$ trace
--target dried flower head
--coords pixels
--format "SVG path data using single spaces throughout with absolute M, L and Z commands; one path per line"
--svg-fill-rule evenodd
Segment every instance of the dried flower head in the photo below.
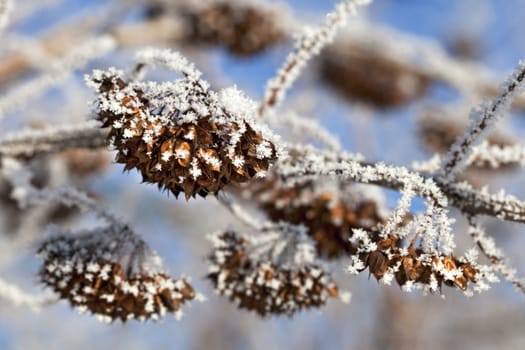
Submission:
M 452 287 L 456 287 L 470 295 L 469 284 L 475 284 L 474 290 L 479 291 L 489 288 L 482 279 L 490 279 L 489 272 L 485 270 L 485 267 L 476 263 L 475 259 L 443 254 L 436 250 L 423 249 L 417 233 L 407 247 L 404 240 L 394 233 L 386 237 L 376 234 L 371 234 L 361 230 L 355 230 L 352 241 L 358 248 L 358 254 L 351 256 L 352 262 L 348 270 L 353 273 L 358 273 L 368 268 L 370 274 L 387 284 L 394 278 L 399 285 L 405 290 L 420 289 L 431 292 L 440 291 L 442 284 Z
M 322 307 L 330 297 L 344 299 L 344 293 L 340 293 L 337 286 L 331 277 L 319 266 L 311 263 L 290 265 L 274 263 L 271 259 L 261 259 L 262 255 L 256 256 L 252 252 L 260 253 L 260 249 L 268 246 L 268 241 L 255 246 L 252 241 L 233 232 L 228 231 L 213 236 L 214 249 L 209 258 L 210 263 L 208 276 L 218 293 L 227 297 L 232 301 L 236 302 L 241 309 L 253 310 L 261 316 L 285 314 L 291 316 L 295 313 L 304 309 Z
M 110 127 L 109 142 L 118 151 L 116 161 L 125 164 L 125 170 L 136 168 L 141 172 L 144 182 L 157 183 L 160 188 L 167 189 L 177 196 L 183 191 L 187 199 L 196 195 L 205 196 L 209 193 L 215 194 L 227 184 L 244 182 L 256 176 L 263 176 L 278 155 L 273 134 L 254 120 L 256 105 L 235 88 L 223 90 L 218 94 L 208 90 L 208 83 L 199 79 L 200 74 L 181 57 L 171 52 L 153 52 L 168 60 L 174 60 L 173 64 L 182 66 L 181 71 L 186 77 L 170 82 L 161 83 L 149 82 L 126 82 L 117 71 L 96 71 L 89 80 L 98 92 L 98 119 L 103 123 L 102 127 Z
M 201 7 L 196 10 L 191 7 L 183 14 L 189 21 L 189 32 L 186 40 L 193 44 L 197 43 L 216 44 L 225 46 L 233 53 L 240 56 L 244 56 L 256 54 L 276 44 L 284 39 L 285 35 L 283 29 L 278 26 L 279 22 L 276 18 L 281 14 L 274 8 L 254 4 L 224 1 L 216 1 Z
M 356 249 L 351 243 L 350 239 L 353 229 L 360 228 L 367 230 L 375 230 L 378 224 L 385 222 L 376 203 L 370 199 L 356 198 L 350 198 L 333 189 L 323 188 L 316 188 L 315 183 L 310 181 L 301 183 L 291 187 L 286 187 L 274 177 L 270 176 L 244 187 L 243 193 L 256 201 L 267 214 L 271 220 L 276 222 L 283 221 L 298 225 L 302 224 L 307 227 L 309 236 L 316 242 L 316 248 L 319 255 L 326 258 L 336 258 L 340 256 L 355 253 Z
M 63 299 L 67 300 L 82 313 L 88 310 L 97 315 L 102 321 L 109 322 L 118 319 L 124 321 L 134 318 L 142 321 L 148 319 L 157 319 L 169 312 L 175 313 L 176 317 L 182 316 L 180 306 L 195 297 L 195 293 L 191 285 L 184 279 L 174 279 L 154 268 L 157 263 L 151 260 L 156 258 L 149 255 L 143 241 L 139 240 L 127 227 L 116 229 L 112 226 L 74 236 L 61 234 L 47 240 L 40 246 L 38 253 L 44 262 L 39 274 L 42 283 L 50 287 Z

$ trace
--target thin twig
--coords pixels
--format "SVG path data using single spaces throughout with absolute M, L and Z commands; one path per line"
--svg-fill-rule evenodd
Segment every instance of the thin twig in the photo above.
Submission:
M 14 4 L 13 0 L 0 0 L 0 32 L 2 32 L 7 26 L 9 24 L 10 18 Z
M 106 147 L 106 143 L 107 131 L 96 127 L 97 122 L 91 121 L 79 123 L 59 125 L 48 129 L 38 130 L 24 130 L 11 133 L 6 135 L 0 139 L 0 156 L 15 158 L 30 158 L 43 154 L 60 152 L 69 149 L 75 148 L 94 149 Z
M 460 137 L 451 147 L 443 162 L 442 170 L 440 175 L 448 181 L 452 181 L 457 173 L 464 169 L 467 164 L 467 160 L 473 151 L 471 146 L 475 145 L 481 140 L 481 136 L 494 124 L 509 107 L 514 98 L 522 89 L 525 79 L 525 62 L 522 62 L 518 68 L 509 79 L 508 83 L 503 87 L 500 94 L 487 105 L 483 107 L 480 111 L 474 109 L 471 114 L 471 121 L 470 126 L 463 136 Z
M 322 161 L 319 155 L 311 154 L 310 162 L 306 159 L 293 164 L 280 164 L 279 171 L 284 181 L 301 181 L 322 176 L 330 176 L 345 180 L 377 185 L 386 188 L 394 189 L 400 191 L 408 184 L 412 183 L 412 188 L 418 196 L 431 200 L 441 207 L 453 206 L 468 214 L 492 216 L 504 220 L 525 223 L 525 203 L 514 197 L 503 193 L 491 194 L 485 190 L 479 191 L 474 189 L 466 183 L 451 183 L 443 182 L 436 178 L 430 176 L 426 177 L 402 167 L 389 166 L 382 163 L 373 164 L 351 159 L 340 159 L 336 161 Z
M 246 225 L 253 228 L 258 231 L 261 231 L 265 225 L 248 213 L 240 206 L 233 200 L 224 193 L 221 193 L 215 197 L 219 202 L 221 204 L 226 208 L 238 219 Z
M 305 31 L 298 39 L 294 51 L 288 55 L 283 65 L 279 70 L 277 76 L 268 81 L 266 88 L 264 100 L 259 111 L 259 115 L 264 116 L 268 110 L 276 108 L 284 99 L 286 92 L 297 78 L 308 62 L 311 58 L 319 53 L 321 49 L 333 41 L 336 33 L 340 27 L 344 25 L 349 14 L 355 13 L 357 6 L 368 5 L 372 0 L 344 0 L 338 4 L 333 12 L 327 15 L 327 19 L 323 25 L 314 31 L 310 30 Z
M 23 83 L 10 90 L 0 98 L 0 119 L 8 113 L 13 111 L 27 103 L 30 99 L 35 99 L 46 91 L 52 86 L 65 79 L 74 70 L 82 67 L 95 58 L 102 56 L 106 54 L 115 48 L 115 42 L 110 36 L 102 36 L 87 41 L 81 45 L 73 49 L 62 57 L 48 63 L 50 70 L 42 74 L 36 78 L 28 82 Z
M 468 219 L 470 225 L 469 230 L 469 234 L 480 250 L 491 262 L 494 270 L 500 273 L 505 279 L 509 281 L 519 290 L 525 294 L 525 281 L 516 277 L 516 273 L 515 269 L 509 266 L 500 249 L 497 248 L 492 237 L 487 236 L 482 227 L 476 222 L 476 218 L 473 216 L 469 216 Z
M 7 281 L 0 277 L 0 299 L 8 301 L 16 306 L 23 306 L 27 307 L 33 311 L 39 311 L 43 308 L 50 305 L 56 303 L 59 299 L 55 297 L 47 295 L 29 294 L 19 287 Z

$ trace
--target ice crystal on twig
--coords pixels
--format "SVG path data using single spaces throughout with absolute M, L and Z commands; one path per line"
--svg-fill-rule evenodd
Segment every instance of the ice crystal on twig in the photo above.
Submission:
M 484 105 L 476 109 L 471 112 L 471 122 L 469 128 L 462 137 L 458 138 L 452 146 L 443 161 L 441 175 L 448 181 L 453 180 L 456 174 L 463 170 L 469 157 L 472 152 L 472 147 L 479 143 L 483 134 L 491 128 L 495 123 L 510 106 L 515 97 L 523 90 L 523 86 L 525 79 L 525 62 L 520 62 L 520 66 L 515 71 L 501 90 L 500 94 L 489 104 Z
M 463 114 L 468 113 L 468 109 L 461 105 L 455 105 L 448 107 L 432 107 L 425 109 L 422 117 L 417 120 L 417 132 L 422 143 L 429 151 L 441 154 L 446 153 L 458 138 L 462 136 L 468 128 L 467 121 Z M 485 140 L 491 146 L 505 147 L 514 144 L 516 140 L 511 135 L 496 127 L 490 131 Z
M 502 220 L 506 220 L 525 223 L 525 202 L 511 195 L 505 193 L 503 189 L 496 193 L 489 193 L 488 189 L 486 186 L 478 190 L 474 190 L 471 185 L 465 182 L 448 184 L 441 184 L 441 185 L 450 201 L 450 204 L 462 210 L 464 213 L 474 215 L 488 215 L 496 217 Z
M 495 272 L 500 273 L 506 280 L 510 282 L 521 292 L 525 293 L 525 279 L 516 277 L 516 270 L 509 265 L 502 251 L 497 247 L 493 238 L 487 235 L 484 229 L 476 221 L 475 217 L 469 217 L 469 234 L 481 251 L 490 261 Z
M 525 148 L 522 144 L 517 144 L 505 146 L 493 145 L 486 141 L 484 141 L 474 147 L 472 153 L 467 161 L 467 166 L 473 166 L 482 169 L 495 169 L 502 170 L 508 168 L 513 168 L 518 166 L 523 167 L 525 166 Z M 412 169 L 419 172 L 426 173 L 434 173 L 439 170 L 442 160 L 439 154 L 434 154 L 431 159 L 423 162 L 413 162 Z
M 284 127 L 295 136 L 307 137 L 314 141 L 316 141 L 320 143 L 328 149 L 332 151 L 341 151 L 342 149 L 341 143 L 337 136 L 332 133 L 324 127 L 318 121 L 298 115 L 292 112 L 288 112 L 277 115 L 270 115 L 264 120 L 271 125 L 277 127 Z
M 48 153 L 54 153 L 73 148 L 94 149 L 105 146 L 106 132 L 97 128 L 96 122 L 92 121 L 83 123 L 65 124 L 51 127 L 40 130 L 23 130 L 7 134 L 0 138 L 0 155 L 15 158 L 29 158 Z
M 431 199 L 443 207 L 446 207 L 448 202 L 447 198 L 437 184 L 432 179 L 424 177 L 403 167 L 388 166 L 383 163 L 367 163 L 361 162 L 359 157 L 352 156 L 348 157 L 343 154 L 335 154 L 328 152 L 321 153 L 321 152 L 310 151 L 297 161 L 284 161 L 279 163 L 278 171 L 281 177 L 287 181 L 305 181 L 309 179 L 314 179 L 320 176 L 331 177 L 336 177 L 342 180 L 349 180 L 364 183 L 374 184 L 399 189 L 406 185 L 410 185 L 413 191 L 419 196 Z
M 322 48 L 333 41 L 338 29 L 343 26 L 346 22 L 348 15 L 356 12 L 357 6 L 361 6 L 369 4 L 372 0 L 344 0 L 337 4 L 333 12 L 328 14 L 325 22 L 320 28 L 305 28 L 303 33 L 298 37 L 294 51 L 288 55 L 283 65 L 279 70 L 277 76 L 273 78 L 267 83 L 264 100 L 260 110 L 260 115 L 265 115 L 268 110 L 277 107 L 284 100 L 285 94 L 313 56 L 318 55 Z
M 108 53 L 115 48 L 116 44 L 115 40 L 109 36 L 100 36 L 100 37 L 92 39 L 73 49 L 63 57 L 49 63 L 49 71 L 30 81 L 22 84 L 10 90 L 0 98 L 0 119 L 4 117 L 6 113 L 13 111 L 22 106 L 29 100 L 35 99 L 37 96 L 41 95 L 52 86 L 65 79 L 74 70 L 82 67 L 89 61 Z
M 525 148 L 522 144 L 517 144 L 505 146 L 493 145 L 486 141 L 474 147 L 471 155 L 467 162 L 467 164 L 479 167 L 484 167 L 496 169 L 512 166 L 525 166 Z
M 410 171 L 403 167 L 390 166 L 380 162 L 376 163 L 367 163 L 359 156 L 328 152 L 322 152 L 309 147 L 300 160 L 294 161 L 285 160 L 279 163 L 278 172 L 282 179 L 290 184 L 318 179 L 320 175 L 326 177 L 334 177 L 345 180 L 378 185 L 387 188 L 400 190 L 407 184 L 411 184 L 417 196 L 429 199 L 445 209 L 448 205 L 461 209 L 464 213 L 494 216 L 504 220 L 519 222 L 525 222 L 525 203 L 514 197 L 501 192 L 497 194 L 489 194 L 487 189 L 476 190 L 466 183 L 447 183 L 441 182 L 437 183 L 433 177 L 425 177 L 421 174 Z

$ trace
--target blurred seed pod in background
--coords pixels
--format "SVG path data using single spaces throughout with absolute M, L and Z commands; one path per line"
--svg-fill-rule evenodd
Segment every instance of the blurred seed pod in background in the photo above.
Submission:
M 218 46 L 239 57 L 247 57 L 256 55 L 284 41 L 288 35 L 284 26 L 287 21 L 285 17 L 286 9 L 282 4 L 263 2 L 223 1 L 180 1 L 176 2 L 170 1 L 157 0 L 148 2 L 145 9 L 145 16 L 151 20 L 159 20 L 168 19 L 181 22 L 182 33 L 178 39 L 177 45 L 184 44 L 189 47 L 202 46 Z
M 338 42 L 337 45 L 333 45 L 326 48 L 326 52 L 321 56 L 321 73 L 324 80 L 344 97 L 360 101 L 378 107 L 396 107 L 411 102 L 424 95 L 429 82 L 427 78 L 407 69 L 402 66 L 357 46 Z
M 239 56 L 247 56 L 257 54 L 283 41 L 286 37 L 283 28 L 279 28 L 281 14 L 276 8 L 247 3 L 237 3 L 229 1 L 215 1 L 204 6 L 200 6 L 195 9 L 189 8 L 186 13 L 182 9 L 182 14 L 189 23 L 189 29 L 185 40 L 193 45 L 200 43 L 223 46 L 232 53 Z
M 95 150 L 75 149 L 71 149 L 60 153 L 64 158 L 67 168 L 68 166 L 69 173 L 75 176 L 83 177 L 97 175 L 103 173 L 108 167 L 110 163 L 110 158 L 106 150 Z

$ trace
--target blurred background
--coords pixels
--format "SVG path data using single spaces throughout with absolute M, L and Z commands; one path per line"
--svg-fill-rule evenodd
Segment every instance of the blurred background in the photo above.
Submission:
M 342 289 L 352 292 L 352 302 L 346 305 L 334 300 L 324 308 L 288 317 L 261 317 L 238 309 L 224 298 L 216 295 L 206 277 L 206 258 L 211 246 L 204 236 L 230 226 L 243 226 L 212 198 L 186 201 L 158 192 L 153 185 L 140 185 L 140 176 L 134 172 L 122 173 L 122 165 L 112 164 L 112 154 L 106 150 L 75 150 L 28 160 L 34 172 L 34 184 L 41 187 L 71 184 L 85 190 L 125 220 L 159 253 L 171 275 L 191 275 L 194 287 L 209 298 L 205 303 L 194 302 L 179 322 L 170 316 L 159 322 L 102 324 L 90 315 L 79 315 L 64 301 L 37 312 L 0 301 L 0 349 L 138 349 L 161 348 L 196 349 L 434 349 L 451 348 L 474 349 L 515 349 L 525 346 L 525 297 L 504 281 L 483 294 L 468 298 L 455 289 L 444 288 L 443 295 L 424 296 L 402 292 L 398 286 L 382 286 L 364 273 L 356 277 L 344 273 L 344 258 L 329 265 Z M 445 150 L 464 130 L 470 109 L 496 93 L 499 85 L 525 55 L 524 26 L 525 2 L 520 0 L 425 0 L 376 0 L 356 17 L 305 71 L 285 101 L 283 109 L 319 121 L 338 137 L 346 150 L 363 154 L 367 160 L 410 166 L 414 160 L 421 161 Z M 64 122 L 80 122 L 89 117 L 93 94 L 83 83 L 83 75 L 97 68 L 129 68 L 136 49 L 145 46 L 172 47 L 192 59 L 215 90 L 235 84 L 255 100 L 262 99 L 266 81 L 273 76 L 293 46 L 293 37 L 303 25 L 319 25 L 337 2 L 333 0 L 229 1 L 217 11 L 217 1 L 142 1 L 18 0 L 14 5 L 0 39 L 0 106 L 3 134 L 25 128 L 42 128 Z M 45 226 L 52 223 L 75 227 L 91 224 L 93 219 L 58 206 L 19 209 L 10 197 L 9 184 L 0 181 L 0 276 L 35 294 L 43 289 L 35 281 L 40 262 L 34 257 L 35 243 Z M 468 170 L 463 177 L 476 186 L 486 185 L 493 193 L 502 188 L 520 198 L 524 198 L 523 173 L 518 163 L 496 170 L 481 166 Z M 487 218 L 484 223 L 518 270 L 525 270 L 524 227 Z M 488 138 L 491 144 L 506 145 L 519 144 L 525 132 L 524 98 L 518 98 L 511 113 Z M 106 33 L 117 39 L 116 49 L 91 55 L 87 63 L 55 64 L 86 41 Z M 463 218 L 455 226 L 460 251 L 472 247 Z M 394 207 L 400 195 L 384 190 L 387 207 Z M 170 79 L 166 72 L 153 72 L 151 79 Z M 421 202 L 415 201 L 414 210 L 421 209 Z

